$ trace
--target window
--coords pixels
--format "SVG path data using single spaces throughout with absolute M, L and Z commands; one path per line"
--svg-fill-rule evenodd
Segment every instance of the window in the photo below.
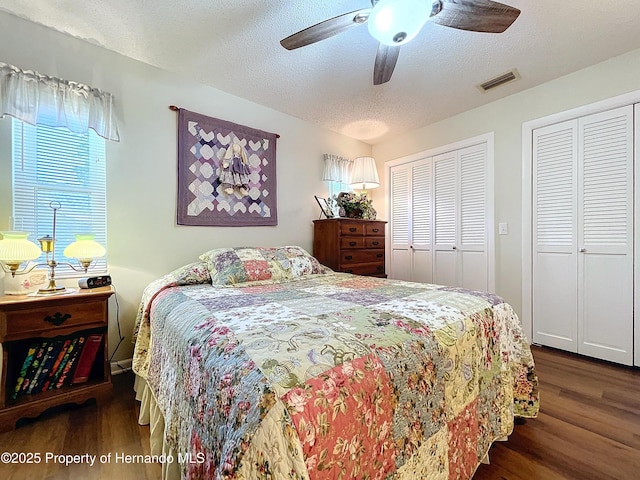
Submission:
M 57 212 L 55 258 L 59 262 L 68 262 L 76 265 L 75 260 L 66 259 L 63 254 L 64 248 L 75 240 L 75 233 L 95 233 L 95 240 L 106 247 L 106 192 L 105 141 L 92 130 L 85 134 L 76 134 L 65 128 L 55 128 L 42 125 L 35 126 L 12 119 L 13 205 L 13 230 L 30 231 L 30 239 L 37 244 L 37 238 L 53 234 L 53 217 L 52 202 L 57 202 L 61 205 Z M 106 273 L 106 256 L 94 261 L 89 269 L 91 273 Z M 67 265 L 60 265 L 56 270 L 56 276 L 69 276 L 74 273 Z M 46 259 L 43 253 L 38 261 L 42 262 Z

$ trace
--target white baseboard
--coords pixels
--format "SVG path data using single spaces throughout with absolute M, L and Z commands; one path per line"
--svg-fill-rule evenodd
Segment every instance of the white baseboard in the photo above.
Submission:
M 116 361 L 111 362 L 111 375 L 118 375 L 130 371 L 132 368 L 132 358 Z

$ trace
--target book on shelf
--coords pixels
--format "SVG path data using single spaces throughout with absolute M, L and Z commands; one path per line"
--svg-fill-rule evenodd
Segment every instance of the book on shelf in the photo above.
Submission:
M 55 388 L 59 388 L 70 383 L 71 379 L 71 373 L 75 365 L 80 353 L 83 349 L 85 341 L 85 337 L 81 336 L 77 338 L 77 342 L 75 346 L 71 352 L 67 362 L 63 367 L 59 367 L 62 371 L 58 379 L 57 379 Z
M 62 359 L 52 377 L 51 377 L 48 389 L 52 389 L 59 388 L 57 385 L 60 378 L 64 369 L 68 363 L 70 358 L 76 349 L 78 342 L 79 338 L 77 337 L 72 339 Z
M 20 389 L 19 395 L 28 394 L 32 385 L 35 376 L 39 369 L 49 343 L 48 341 L 43 341 L 39 343 L 39 344 L 35 353 L 32 361 L 25 376 Z
M 88 336 L 78 358 L 71 382 L 71 384 L 77 384 L 87 382 L 98 351 L 102 343 L 103 334 L 93 334 Z
M 32 362 L 36 353 L 40 345 L 39 341 L 31 344 L 28 348 L 15 385 L 14 390 L 11 394 L 11 399 L 15 400 L 18 396 L 20 392 Z
M 46 365 L 51 363 L 49 359 L 51 358 L 52 352 L 57 342 L 46 342 L 46 346 L 43 354 L 37 369 L 33 374 L 29 383 L 29 390 L 27 390 L 27 395 L 31 395 L 38 392 L 38 382 L 40 378 L 43 374 Z M 47 371 L 49 371 L 50 366 L 47 366 Z
M 39 390 L 42 391 L 47 390 L 59 367 L 71 343 L 71 339 L 67 339 L 63 341 L 63 342 L 58 352 L 52 365 L 48 372 L 41 389 Z
M 64 340 L 58 339 L 50 344 L 41 362 L 39 369 L 31 383 L 29 394 L 35 394 L 41 392 L 43 389 L 44 384 L 48 377 L 51 369 L 58 355 L 64 344 Z

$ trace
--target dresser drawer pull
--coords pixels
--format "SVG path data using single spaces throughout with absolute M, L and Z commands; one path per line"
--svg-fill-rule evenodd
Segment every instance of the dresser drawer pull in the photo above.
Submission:
M 382 258 L 384 254 L 380 253 L 376 255 L 376 258 Z
M 375 233 L 379 232 L 379 229 L 378 228 L 374 228 L 371 230 Z
M 351 255 L 346 255 L 345 258 L 347 260 L 352 260 L 353 258 L 353 256 Z
M 352 232 L 356 232 L 357 228 L 355 227 L 349 227 L 349 231 Z
M 351 246 L 356 246 L 357 244 L 358 243 L 354 241 L 350 241 L 349 244 Z
M 372 244 L 374 246 L 378 246 L 379 244 L 379 242 L 377 241 L 373 241 Z
M 48 316 L 44 317 L 44 321 L 52 324 L 56 326 L 60 325 L 70 318 L 71 318 L 71 314 L 66 313 L 64 314 L 59 313 L 61 312 L 56 312 L 56 313 L 50 316 Z

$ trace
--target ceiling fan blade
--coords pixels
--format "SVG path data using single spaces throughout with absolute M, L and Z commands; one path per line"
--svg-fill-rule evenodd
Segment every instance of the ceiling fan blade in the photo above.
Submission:
M 513 7 L 489 0 L 441 0 L 441 10 L 429 19 L 437 24 L 458 29 L 477 32 L 498 33 L 502 33 L 516 20 L 520 13 L 519 9 Z
M 400 49 L 400 46 L 388 46 L 380 43 L 376 54 L 373 77 L 373 85 L 379 85 L 388 82 L 391 78 L 397 61 Z
M 365 23 L 368 19 L 371 8 L 367 8 L 343 14 L 316 24 L 287 37 L 280 42 L 283 47 L 289 50 L 295 49 L 324 40 L 340 33 L 352 27 Z

